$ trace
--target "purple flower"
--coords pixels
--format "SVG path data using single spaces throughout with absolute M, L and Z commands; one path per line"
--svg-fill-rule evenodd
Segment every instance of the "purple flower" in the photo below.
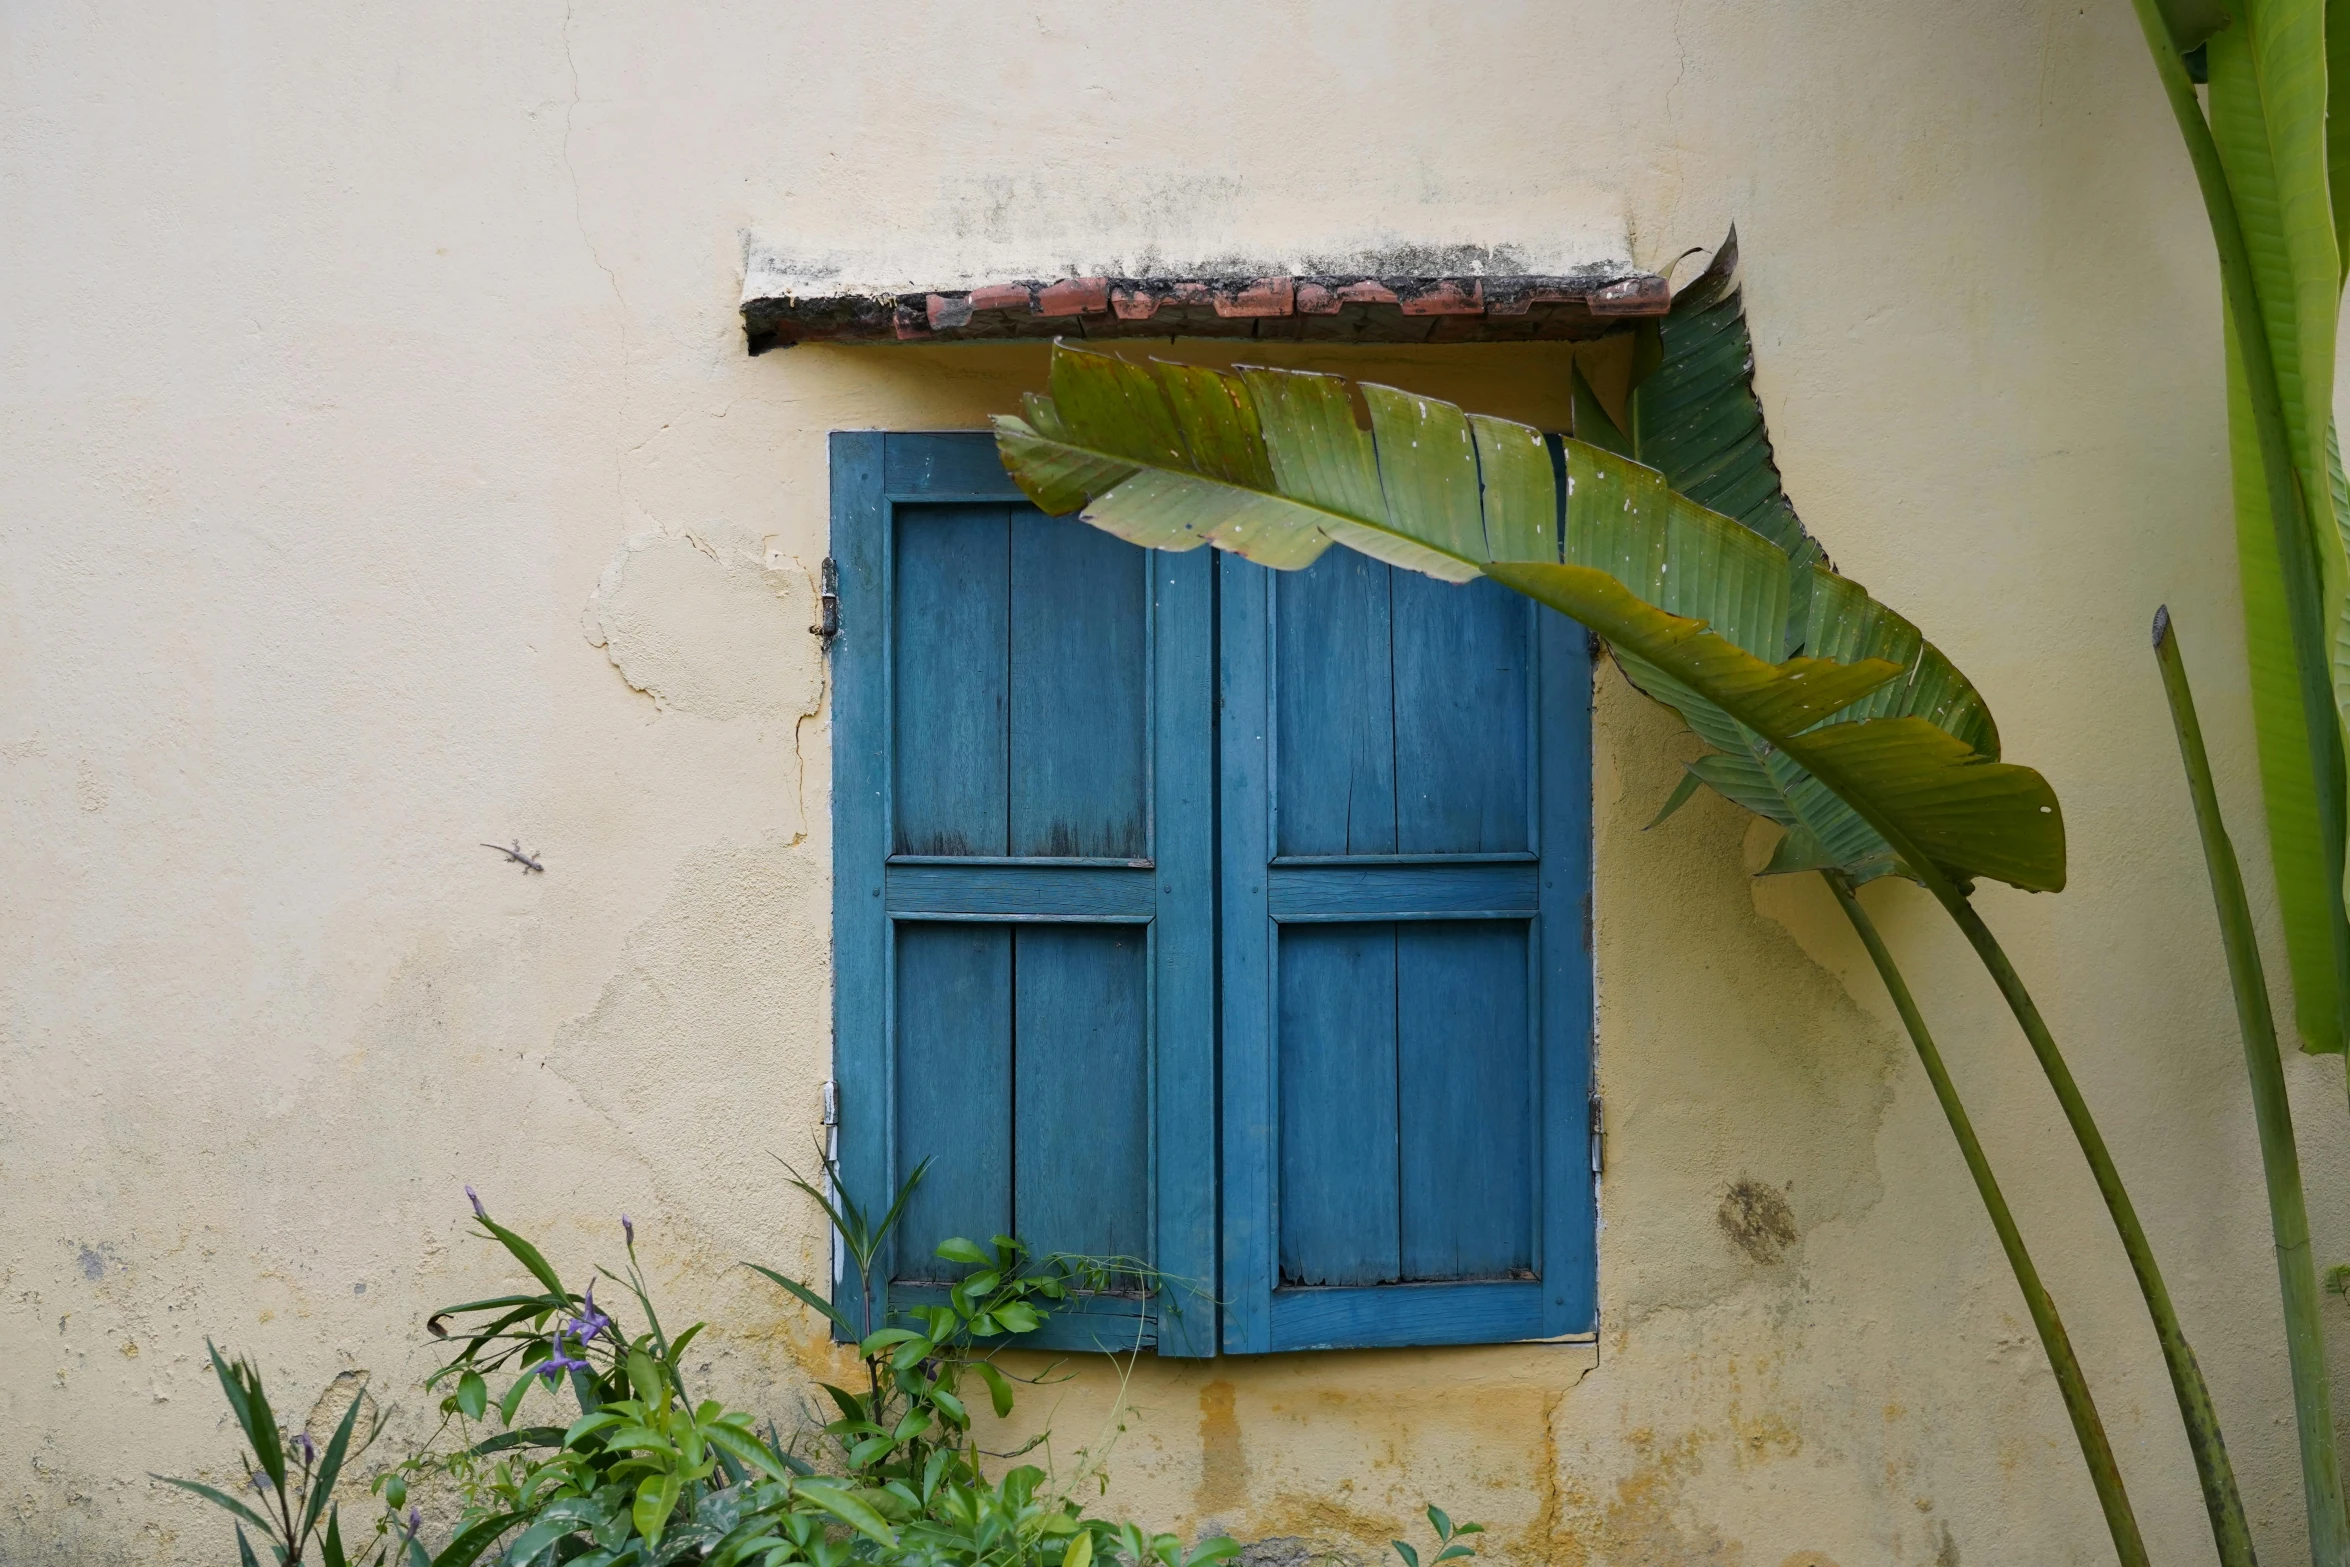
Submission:
M 486 1210 L 479 1196 L 468 1183 L 464 1189 L 476 1216 L 483 1219 L 487 1218 Z
M 624 1238 L 627 1245 L 633 1247 L 634 1234 L 632 1222 L 628 1214 L 624 1213 L 620 1216 L 624 1234 Z
M 612 1327 L 612 1319 L 597 1308 L 593 1299 L 593 1286 L 592 1281 L 585 1292 L 581 1311 L 566 1325 L 580 1347 Z
M 407 1523 L 408 1540 L 413 1541 L 421 1530 L 421 1515 L 420 1508 L 412 1506 L 409 1512 Z
M 315 1444 L 306 1432 L 295 1433 L 290 1443 L 298 1452 L 305 1467 L 311 1466 L 317 1458 Z
M 557 1329 L 552 1336 L 552 1354 L 533 1370 L 544 1377 L 548 1388 L 553 1388 L 566 1370 L 588 1371 L 592 1369 L 586 1360 L 565 1355 L 564 1331 Z

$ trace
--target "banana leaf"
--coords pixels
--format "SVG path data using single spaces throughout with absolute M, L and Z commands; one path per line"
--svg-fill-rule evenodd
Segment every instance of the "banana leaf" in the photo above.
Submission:
M 1985 752 L 1997 742 L 1979 698 L 1910 627 L 1806 551 L 1802 559 L 1753 529 L 1674 492 L 1657 472 L 1604 449 L 1389 388 L 1306 372 L 1148 365 L 1055 345 L 1048 397 L 1029 396 L 1023 417 L 997 417 L 998 448 L 1013 479 L 1048 514 L 1071 514 L 1141 546 L 1181 550 L 1211 543 L 1273 568 L 1303 568 L 1334 543 L 1451 582 L 1487 575 L 1584 623 L 1655 688 L 1706 704 L 1755 737 L 1738 750 L 1769 780 L 1771 758 L 1852 810 L 1904 867 L 1962 883 L 1984 875 L 2033 891 L 2064 885 L 2064 828 L 2053 792 L 2039 774 Z M 1370 429 L 1356 423 L 1354 390 L 1369 411 Z
M 2345 49 L 2344 26 L 2327 27 L 2323 0 L 2260 0 L 2206 45 L 2210 66 L 2209 121 L 2181 104 L 2182 130 L 2207 134 L 2225 186 L 2206 190 L 2216 224 L 2240 230 L 2244 276 L 2228 280 L 2251 294 L 2250 314 L 2228 318 L 2229 416 L 2239 555 L 2265 810 L 2295 995 L 2296 1022 L 2305 1050 L 2342 1049 L 2350 937 L 2344 931 L 2344 791 L 2339 747 L 2350 726 L 2350 524 L 2332 432 L 2332 384 L 2347 222 L 2334 188 L 2350 175 L 2329 145 L 2350 136 L 2350 127 L 2330 122 L 2327 52 Z M 2255 391 L 2271 397 L 2291 475 L 2269 472 Z M 2287 571 L 2314 577 L 2314 627 L 2296 628 Z M 2330 698 L 2321 721 L 2301 687 L 2312 681 Z M 2261 354 L 2248 356 L 2240 328 L 2256 316 Z M 2288 559 L 2279 548 L 2280 530 L 2296 536 L 2303 559 Z M 2350 87 L 2337 73 L 2329 93 L 2340 105 Z
M 1600 410 L 1578 401 L 1578 430 L 1657 469 L 1672 489 L 1743 524 L 1789 553 L 1791 607 L 1781 654 L 1825 654 L 1846 662 L 1875 657 L 1899 663 L 1906 674 L 1839 716 L 1844 720 L 1922 716 L 1988 758 L 1997 759 L 2000 743 L 1987 706 L 1966 678 L 1908 622 L 1835 573 L 1825 551 L 1807 532 L 1785 494 L 1753 379 L 1753 350 L 1737 276 L 1738 241 L 1734 229 L 1702 275 L 1679 295 L 1661 324 L 1657 366 L 1635 391 L 1629 437 L 1618 435 Z M 1762 874 L 1834 868 L 1856 885 L 1902 869 L 1897 855 L 1861 815 L 1765 740 L 1685 688 L 1672 685 L 1618 652 L 1619 661 L 1636 686 L 1674 709 L 1695 733 L 1725 755 L 1700 759 L 1691 772 L 1718 792 L 1788 830 Z

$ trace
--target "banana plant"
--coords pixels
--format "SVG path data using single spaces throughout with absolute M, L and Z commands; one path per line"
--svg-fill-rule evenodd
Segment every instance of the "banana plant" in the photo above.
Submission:
M 2350 983 L 2350 921 L 2345 920 L 2345 736 L 2350 723 L 2350 511 L 2332 413 L 2335 350 L 2350 230 L 2350 11 L 2314 0 L 2132 0 L 2159 77 L 2189 154 L 2218 252 L 2223 289 L 2233 501 L 2264 806 L 2303 1049 L 2343 1050 Z M 2197 78 L 2208 80 L 2208 106 L 2197 96 Z
M 2334 367 L 2345 272 L 2350 269 L 2350 9 L 2334 0 L 2132 0 L 2197 181 L 2220 261 L 2235 529 L 2264 810 L 2301 1046 L 2315 1052 L 2343 1050 L 2350 1003 L 2350 919 L 2345 919 L 2346 833 L 2345 734 L 2350 734 L 2350 508 L 2333 414 Z M 2213 801 L 2196 796 L 2239 1003 L 2279 1252 L 2312 1558 L 2322 1567 L 2350 1564 L 2350 1527 L 2337 1463 L 2321 1342 L 2315 1337 L 2308 1260 L 2288 1261 L 2301 1203 L 2290 1122 L 2270 1107 L 2272 1044 L 2263 1044 L 2266 1008 L 2257 949 L 2226 888 L 2236 871 Z M 2186 695 L 2174 652 L 2164 665 L 2175 713 Z
M 1784 494 L 1753 378 L 1752 349 L 1736 277 L 1737 243 L 1734 230 L 1704 274 L 1680 294 L 1657 328 L 1651 371 L 1628 396 L 1627 432 L 1610 423 L 1603 398 L 1577 397 L 1576 424 L 1657 467 L 1676 490 L 1727 513 L 1825 571 L 1831 569 Z M 2017 1018 L 2085 1155 L 2150 1311 L 2190 1445 L 2220 1559 L 2231 1567 L 2254 1560 L 2249 1528 L 2214 1406 L 2133 1203 L 2056 1042 L 2012 964 L 1969 901 L 1919 875 L 1967 936 Z M 1742 787 L 1720 792 L 1789 829 L 1765 875 L 1834 858 L 1823 874 L 1849 887 L 1894 869 L 1852 809 L 1765 755 L 1728 743 L 1721 720 L 1695 706 L 1675 707 L 1701 736 L 1726 754 L 1693 765 Z M 1973 688 L 1907 623 L 1885 611 L 1875 646 L 1916 661 L 1918 701 L 1945 726 L 1996 757 L 1999 737 Z M 1985 1169 L 1976 1182 L 1997 1227 L 2001 1204 Z M 1909 1029 L 1923 1061 L 1935 1053 L 1920 1018 Z M 2028 1263 L 2011 1252 L 2010 1258 L 2029 1301 Z M 1857 901 L 1839 899 L 1867 944 Z M 1945 1104 L 1963 1149 L 1971 1138 Z M 1807 852 L 1812 843 L 1828 847 L 1827 857 Z
M 1486 575 L 1580 621 L 1605 638 L 1632 679 L 1716 741 L 1724 761 L 1697 775 L 1802 836 L 1781 864 L 1861 878 L 1897 869 L 1926 886 L 1964 928 L 2025 1025 L 2124 1233 L 2161 1338 L 2206 1490 L 2241 1515 L 2208 1397 L 2101 1138 L 2023 986 L 1966 898 L 1977 877 L 2051 892 L 2064 884 L 2063 825 L 2053 792 L 2035 771 L 1996 760 L 1997 736 L 1977 692 L 1911 626 L 1832 570 L 1775 493 L 1757 504 L 1794 548 L 1676 492 L 1662 474 L 1625 456 L 1620 426 L 1606 443 L 1559 438 L 1388 387 L 1360 387 L 1372 428 L 1358 427 L 1348 384 L 1336 377 L 1279 370 L 1146 366 L 1057 345 L 1049 392 L 997 421 L 999 450 L 1014 479 L 1049 514 L 1073 514 L 1137 545 L 1180 550 L 1211 543 L 1276 569 L 1307 566 L 1335 541 L 1393 565 L 1455 582 Z M 2122 1561 L 2147 1559 L 2089 1391 L 2053 1314 L 2034 1311 Z M 1726 263 L 1689 291 L 1688 319 L 1735 298 Z M 1677 410 L 1661 396 L 1630 418 L 1668 443 Z M 1652 382 L 1675 386 L 1670 337 L 1660 333 Z M 1693 405 L 1706 403 L 1699 376 L 1684 375 Z

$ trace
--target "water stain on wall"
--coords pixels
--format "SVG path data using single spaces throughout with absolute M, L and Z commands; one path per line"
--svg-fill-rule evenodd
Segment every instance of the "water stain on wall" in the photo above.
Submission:
M 1717 1224 L 1729 1241 L 1757 1263 L 1768 1265 L 1779 1262 L 1799 1237 L 1792 1208 L 1782 1190 L 1748 1176 L 1735 1181 L 1724 1194 L 1716 1213 Z

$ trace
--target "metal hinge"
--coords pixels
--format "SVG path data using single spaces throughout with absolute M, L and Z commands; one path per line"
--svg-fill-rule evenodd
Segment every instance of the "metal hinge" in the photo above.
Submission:
M 1596 1177 L 1604 1171 L 1604 1150 L 1605 1132 L 1603 1099 L 1595 1093 L 1589 1100 L 1589 1142 L 1591 1171 Z
M 838 577 L 837 561 L 828 555 L 821 564 L 820 574 L 819 621 L 808 629 L 817 635 L 828 645 L 840 632 Z
M 827 1128 L 836 1128 L 839 1124 L 838 1095 L 836 1081 L 826 1080 L 821 1087 L 821 1125 Z

